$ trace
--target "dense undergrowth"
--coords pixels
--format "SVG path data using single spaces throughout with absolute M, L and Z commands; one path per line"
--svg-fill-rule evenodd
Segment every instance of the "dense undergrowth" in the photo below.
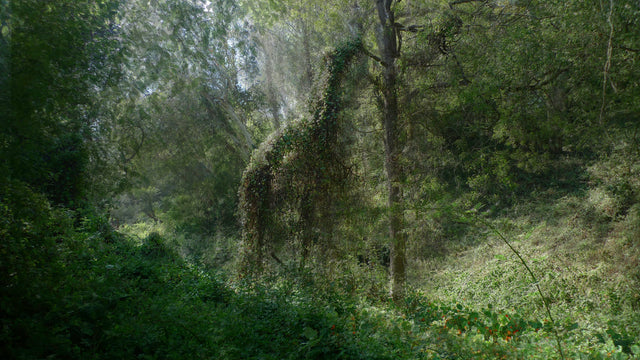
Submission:
M 619 184 L 630 180 L 612 173 L 613 166 L 598 162 L 586 169 L 586 175 L 567 180 L 564 187 L 553 185 L 541 186 L 515 201 L 513 205 L 491 209 L 483 213 L 458 211 L 460 204 L 451 205 L 433 221 L 456 221 L 463 224 L 465 230 L 446 245 L 445 255 L 415 260 L 412 265 L 412 282 L 431 298 L 449 306 L 459 302 L 460 309 L 447 317 L 463 334 L 469 329 L 486 338 L 490 329 L 493 337 L 509 338 L 512 348 L 505 354 L 507 358 L 557 358 L 559 352 L 554 350 L 555 332 L 538 331 L 540 320 L 544 324 L 543 329 L 556 329 L 565 358 L 595 358 L 638 357 L 637 347 L 640 331 L 640 272 L 639 268 L 640 210 L 633 194 L 620 197 Z M 494 317 L 493 326 L 482 323 L 477 327 L 472 320 L 461 329 L 460 322 L 468 321 L 473 313 L 493 309 L 500 309 Z M 555 321 L 555 327 L 548 315 L 537 287 L 541 288 Z M 521 255 L 536 276 L 533 280 L 514 250 Z M 523 329 L 535 330 L 518 339 Z M 507 240 L 514 251 L 503 240 Z
M 302 273 L 295 276 L 234 280 L 186 261 L 156 232 L 141 239 L 114 233 L 103 218 L 96 214 L 51 207 L 43 198 L 14 183 L 10 192 L 3 188 L 2 208 L 2 285 L 0 346 L 6 359 L 182 359 L 186 358 L 233 359 L 547 359 L 559 357 L 554 333 L 558 333 L 566 359 L 623 359 L 639 357 L 637 301 L 632 291 L 624 291 L 622 280 L 603 286 L 601 276 L 615 273 L 602 262 L 590 262 L 597 269 L 584 269 L 586 262 L 575 261 L 571 272 L 548 267 L 560 266 L 559 260 L 537 259 L 525 252 L 552 303 L 557 322 L 553 324 L 546 317 L 526 275 L 500 246 L 487 243 L 456 257 L 445 258 L 433 272 L 431 287 L 410 292 L 405 304 L 395 305 L 371 294 L 370 288 L 347 285 L 359 282 L 346 278 L 361 275 L 350 271 L 330 281 Z M 620 234 L 637 235 L 637 208 L 619 221 Z M 550 232 L 541 225 L 516 243 L 541 241 L 536 231 Z M 515 220 L 508 232 L 511 236 L 521 230 Z M 591 286 L 582 288 L 579 279 L 590 282 Z M 593 296 L 587 289 L 605 292 Z

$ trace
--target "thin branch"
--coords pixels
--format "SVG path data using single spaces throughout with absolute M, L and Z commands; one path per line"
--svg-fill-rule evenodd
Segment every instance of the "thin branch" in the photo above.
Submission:
M 424 25 L 414 25 L 404 26 L 403 24 L 395 22 L 397 23 L 393 24 L 398 31 L 402 31 L 416 33 L 421 31 L 425 29 L 427 27 Z
M 396 37 L 398 42 L 396 50 L 396 57 L 399 58 L 401 53 L 402 43 L 402 33 L 398 27 L 395 27 L 395 31 Z M 397 23 L 393 25 L 397 25 Z
M 356 126 L 352 124 L 349 125 L 351 129 L 359 133 L 365 134 L 380 133 L 384 130 L 382 129 L 376 129 L 374 126 L 373 130 L 362 130 L 360 129 Z
M 550 71 L 545 74 L 543 80 L 536 80 L 536 83 L 516 87 L 511 90 L 517 91 L 528 90 L 535 90 L 552 82 L 558 78 L 561 75 L 570 69 L 566 67 L 555 71 Z
M 271 256 L 279 265 L 284 266 L 285 266 L 284 264 L 277 256 L 274 252 L 271 252 L 270 254 Z
M 451 8 L 453 8 L 453 6 L 467 3 L 478 2 L 485 2 L 485 0 L 459 0 L 451 2 L 449 4 L 450 9 Z
M 467 85 L 471 83 L 471 82 L 467 76 L 462 65 L 459 61 L 455 53 L 451 52 L 451 54 L 456 64 L 460 70 L 462 78 L 463 81 L 461 85 Z
M 143 146 L 145 142 L 146 135 L 144 129 L 141 125 L 137 125 L 137 127 L 141 132 L 141 136 L 140 141 L 135 145 L 137 145 L 134 149 L 132 154 L 128 157 L 125 156 L 125 158 L 123 161 L 124 164 L 127 164 L 135 158 L 139 153 Z
M 607 21 L 609 25 L 610 29 L 609 37 L 607 47 L 607 58 L 604 66 L 603 73 L 602 98 L 602 102 L 599 119 L 600 119 L 600 125 L 603 125 L 604 114 L 605 110 L 606 102 L 606 89 L 611 65 L 612 49 L 612 41 L 614 32 L 614 28 L 612 20 L 613 11 L 614 5 L 614 1 L 610 0 L 610 7 Z
M 476 219 L 483 224 L 497 235 L 509 248 L 518 258 L 525 268 L 531 277 L 533 282 L 537 289 L 537 291 L 542 300 L 553 329 L 555 336 L 557 344 L 557 349 L 562 360 L 565 358 L 560 341 L 559 335 L 557 331 L 555 322 L 550 310 L 548 299 L 544 295 L 540 287 L 537 279 L 533 272 L 530 268 L 527 263 L 517 250 L 513 247 L 503 234 L 494 227 L 493 225 L 476 215 Z
M 363 46 L 362 48 L 362 52 L 377 62 L 384 66 L 387 66 L 387 64 L 379 57 L 375 55 L 369 51 Z
M 635 49 L 624 46 L 620 45 L 622 46 L 616 46 L 619 48 L 626 51 L 631 52 L 640 53 L 640 49 Z

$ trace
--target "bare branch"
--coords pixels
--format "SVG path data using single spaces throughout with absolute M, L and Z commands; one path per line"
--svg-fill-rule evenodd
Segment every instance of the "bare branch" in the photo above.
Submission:
M 449 3 L 450 8 L 453 8 L 453 6 L 461 4 L 476 2 L 483 2 L 486 0 L 458 0 Z
M 546 85 L 550 83 L 556 79 L 561 75 L 570 69 L 566 66 L 565 68 L 561 68 L 555 71 L 550 71 L 545 74 L 543 80 L 537 80 L 533 83 L 526 85 L 513 88 L 513 90 L 517 91 L 528 90 L 534 90 Z
M 284 266 L 284 263 L 279 259 L 275 253 L 275 252 L 272 251 L 270 254 L 271 256 L 279 265 Z
M 404 25 L 396 22 L 393 26 L 399 31 L 404 31 L 409 32 L 416 33 L 425 29 L 425 25 L 410 25 L 405 27 Z
M 469 85 L 471 82 L 467 76 L 462 65 L 459 61 L 456 55 L 452 51 L 451 55 L 453 58 L 456 64 L 460 70 L 462 78 L 462 83 L 461 81 L 460 85 Z
M 606 60 L 603 71 L 602 99 L 602 103 L 600 111 L 600 123 L 603 124 L 604 115 L 606 104 L 606 91 L 610 68 L 611 66 L 611 62 L 613 45 L 612 45 L 614 30 L 614 26 L 612 20 L 614 5 L 614 0 L 610 0 L 610 7 L 607 22 L 609 24 L 610 30 L 609 37 L 607 45 L 607 49 Z
M 620 48 L 622 50 L 630 52 L 640 53 L 640 49 L 636 49 L 627 47 L 625 46 L 620 45 L 616 47 Z
M 362 52 L 377 62 L 384 66 L 386 66 L 386 63 L 379 57 L 375 55 L 362 46 Z

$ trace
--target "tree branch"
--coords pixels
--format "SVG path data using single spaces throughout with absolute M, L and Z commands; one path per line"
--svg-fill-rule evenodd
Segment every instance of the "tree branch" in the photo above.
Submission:
M 382 65 L 385 66 L 387 65 L 381 58 L 368 51 L 363 45 L 362 50 L 363 53 L 371 58 Z
M 274 252 L 271 252 L 270 254 L 271 256 L 279 265 L 284 266 L 284 264 L 277 256 Z
M 133 153 L 128 157 L 125 156 L 124 160 L 123 161 L 124 164 L 127 164 L 135 158 L 139 153 L 143 146 L 145 142 L 146 135 L 144 129 L 141 125 L 136 126 L 141 132 L 141 136 L 140 141 L 136 144 L 137 146 L 133 149 Z
M 610 68 L 611 66 L 612 51 L 613 45 L 612 45 L 614 30 L 614 26 L 612 20 L 614 5 L 614 0 L 610 0 L 610 7 L 607 22 L 609 25 L 610 31 L 607 46 L 606 61 L 604 65 L 603 74 L 602 97 L 602 104 L 600 110 L 600 115 L 599 117 L 601 125 L 603 124 L 604 115 L 606 104 L 606 91 Z
M 451 8 L 453 8 L 453 6 L 461 4 L 476 2 L 483 2 L 486 0 L 459 0 L 451 2 L 449 4 L 450 9 Z
M 616 47 L 620 48 L 622 50 L 631 52 L 640 53 L 640 49 L 636 49 L 627 47 L 625 46 L 620 45 Z
M 545 78 L 542 80 L 536 80 L 536 82 L 532 84 L 516 87 L 512 89 L 516 91 L 527 90 L 534 90 L 546 85 L 550 83 L 556 79 L 561 75 L 570 69 L 566 67 L 556 70 L 555 72 L 551 71 L 547 72 L 544 76 Z
M 404 26 L 403 24 L 395 22 L 394 27 L 399 31 L 403 31 L 415 33 L 424 30 L 425 26 L 423 25 L 414 25 Z
M 460 70 L 461 71 L 462 81 L 461 85 L 467 85 L 471 83 L 471 82 L 467 76 L 462 65 L 459 61 L 456 55 L 452 52 L 451 54 L 456 64 Z

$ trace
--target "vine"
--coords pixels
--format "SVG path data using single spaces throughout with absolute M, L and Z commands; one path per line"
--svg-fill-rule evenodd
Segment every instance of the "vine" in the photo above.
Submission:
M 341 142 L 340 112 L 344 105 L 343 81 L 353 61 L 362 51 L 362 43 L 359 38 L 341 45 L 328 55 L 327 77 L 320 100 L 315 104 L 312 118 L 299 121 L 287 127 L 262 144 L 254 154 L 243 176 L 239 192 L 240 200 L 240 215 L 243 231 L 242 262 L 241 266 L 244 272 L 262 272 L 268 256 L 283 264 L 276 254 L 277 246 L 287 243 L 298 250 L 302 266 L 309 255 L 310 248 L 331 230 L 330 210 L 334 201 L 347 190 L 350 171 L 346 163 L 348 152 Z

